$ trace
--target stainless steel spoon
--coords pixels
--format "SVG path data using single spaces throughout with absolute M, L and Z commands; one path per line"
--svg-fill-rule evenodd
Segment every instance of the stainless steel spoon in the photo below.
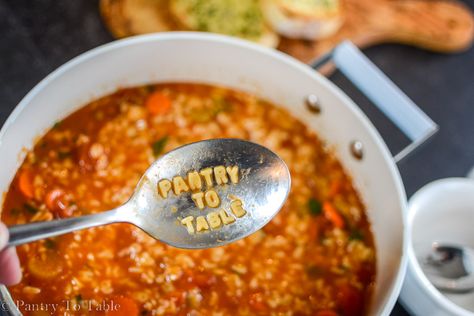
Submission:
M 434 286 L 439 289 L 450 292 L 463 293 L 474 290 L 474 249 L 468 247 L 444 243 L 434 242 L 432 245 L 432 251 L 425 260 L 424 271 L 427 277 Z
M 283 205 L 290 190 L 291 182 L 289 171 L 285 163 L 274 153 L 266 148 L 251 142 L 235 139 L 213 139 L 185 145 L 167 153 L 152 164 L 139 181 L 134 193 L 128 202 L 112 210 L 96 214 L 65 219 L 14 226 L 9 228 L 10 235 L 9 246 L 14 246 L 87 228 L 120 222 L 132 224 L 142 229 L 153 237 L 173 246 L 181 248 L 207 248 L 219 246 L 238 240 L 260 229 L 274 217 Z M 195 188 L 194 193 L 213 191 L 207 204 L 200 210 L 193 198 L 190 182 L 186 183 L 187 174 L 192 171 L 204 170 L 208 170 L 208 179 L 201 175 L 201 190 Z M 172 185 L 175 176 L 181 176 L 190 191 L 176 195 L 172 189 L 166 191 L 168 183 L 164 180 L 161 193 L 168 192 L 165 199 L 158 190 L 158 182 L 167 178 Z M 227 184 L 223 183 L 225 179 L 222 167 L 238 168 L 238 183 L 233 183 L 229 172 L 227 176 Z M 176 180 L 177 187 L 184 188 L 181 181 Z M 202 195 L 199 201 L 207 203 Z M 220 201 L 216 207 L 216 195 Z M 212 187 L 207 183 L 212 180 Z M 191 227 L 195 231 L 190 234 Z M 193 183 L 196 185 L 196 176 Z

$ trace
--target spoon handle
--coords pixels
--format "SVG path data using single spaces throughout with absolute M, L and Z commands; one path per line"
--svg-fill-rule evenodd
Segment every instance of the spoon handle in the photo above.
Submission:
M 9 227 L 9 234 L 10 236 L 8 246 L 15 246 L 47 238 L 56 236 L 83 229 L 109 224 L 116 222 L 121 221 L 118 215 L 118 208 L 110 211 L 89 215 L 64 219 L 19 225 Z

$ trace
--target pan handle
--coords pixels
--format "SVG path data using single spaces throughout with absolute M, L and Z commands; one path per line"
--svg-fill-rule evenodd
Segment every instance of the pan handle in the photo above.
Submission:
M 340 71 L 386 115 L 412 142 L 393 157 L 397 164 L 438 131 L 438 125 L 434 122 L 411 100 L 378 68 L 353 44 L 349 41 L 344 41 L 337 46 L 328 54 L 311 64 L 312 68 L 317 70 L 328 62 L 332 61 Z

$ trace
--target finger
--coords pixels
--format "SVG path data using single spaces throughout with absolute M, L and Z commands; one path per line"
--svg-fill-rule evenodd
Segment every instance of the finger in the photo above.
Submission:
M 9 238 L 9 233 L 7 228 L 1 221 L 0 224 L 0 251 L 6 246 Z
M 0 252 L 0 268 L 1 266 L 0 275 L 0 284 L 9 285 L 13 285 L 19 283 L 21 279 L 21 272 L 19 260 L 14 247 L 9 247 L 11 248 L 7 248 Z

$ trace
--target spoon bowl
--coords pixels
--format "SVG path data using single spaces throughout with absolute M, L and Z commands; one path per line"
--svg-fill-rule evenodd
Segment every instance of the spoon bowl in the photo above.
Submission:
M 271 220 L 282 206 L 287 197 L 291 183 L 288 169 L 283 161 L 274 153 L 262 146 L 245 141 L 233 139 L 216 139 L 199 142 L 184 146 L 170 152 L 155 162 L 147 171 L 138 184 L 138 189 L 131 199 L 135 209 L 133 223 L 141 228 L 154 237 L 179 248 L 205 248 L 222 245 L 245 237 L 261 228 Z M 191 171 L 199 172 L 208 168 L 213 169 L 220 166 L 229 167 L 238 165 L 239 173 L 239 179 L 237 184 L 233 184 L 229 178 L 227 184 L 217 184 L 214 179 L 212 186 L 205 185 L 205 179 L 201 175 L 202 191 L 214 190 L 217 194 L 221 203 L 216 207 L 205 206 L 203 210 L 198 208 L 192 198 L 192 192 L 186 192 L 179 195 L 169 193 L 166 199 L 162 198 L 156 188 L 158 182 L 163 179 L 172 180 L 176 175 L 184 178 Z M 196 219 L 200 216 L 206 217 L 212 212 L 219 212 L 223 210 L 236 221 L 225 226 L 222 222 L 218 229 L 206 229 L 201 232 L 196 232 Z M 239 218 L 232 214 L 231 203 L 237 199 L 240 199 L 247 214 Z M 189 216 L 193 216 L 194 220 L 192 224 L 195 232 L 190 234 L 187 229 L 180 221 Z
M 86 228 L 119 222 L 132 223 L 156 239 L 176 247 L 192 249 L 217 247 L 241 239 L 260 229 L 272 219 L 282 207 L 288 195 L 291 184 L 290 173 L 285 163 L 274 153 L 261 145 L 238 139 L 211 139 L 182 146 L 165 154 L 151 165 L 142 177 L 129 201 L 115 209 L 101 213 L 73 218 L 13 226 L 9 228 L 10 234 L 9 246 L 13 246 Z
M 441 290 L 456 293 L 462 293 L 469 292 L 474 290 L 474 248 L 446 243 L 433 242 L 432 247 L 432 251 L 425 261 L 424 266 L 424 270 L 427 277 L 435 287 Z

